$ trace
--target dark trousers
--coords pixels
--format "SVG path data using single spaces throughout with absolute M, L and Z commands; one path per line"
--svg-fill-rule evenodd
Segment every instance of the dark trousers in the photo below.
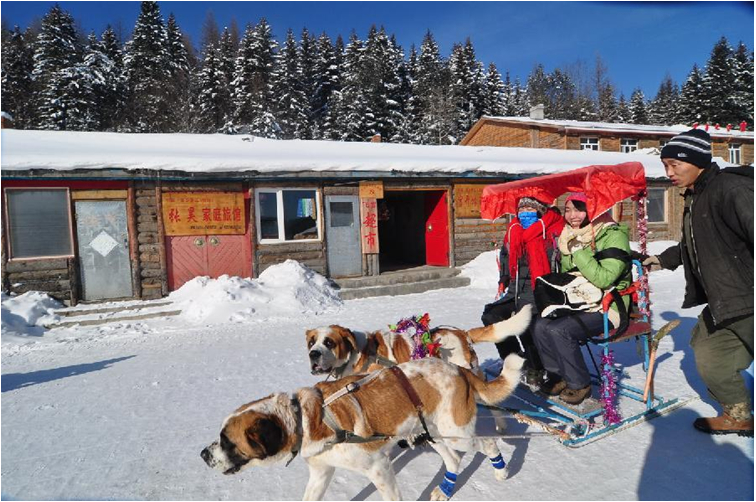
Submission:
M 554 319 L 536 317 L 532 326 L 533 337 L 539 354 L 546 370 L 563 378 L 570 389 L 581 389 L 587 387 L 590 383 L 590 376 L 581 349 L 580 342 L 603 332 L 603 313 L 581 313 Z M 578 319 L 584 324 L 585 328 L 576 320 Z
M 751 393 L 746 386 L 740 371 L 747 369 L 754 360 L 754 316 L 752 315 L 737 319 L 720 326 L 713 326 L 713 321 L 708 323 L 706 318 L 709 314 L 706 307 L 693 329 L 690 343 L 694 351 L 698 372 L 707 386 L 710 395 L 722 405 L 731 405 L 751 402 Z
M 497 302 L 487 305 L 481 318 L 483 325 L 487 326 L 510 318 L 516 311 L 514 299 L 504 302 Z M 519 337 L 524 349 L 524 356 L 530 368 L 536 370 L 543 370 L 544 368 L 535 345 L 532 334 L 532 323 L 531 327 Z M 505 359 L 510 354 L 523 352 L 516 337 L 509 337 L 503 341 L 495 344 L 501 359 Z

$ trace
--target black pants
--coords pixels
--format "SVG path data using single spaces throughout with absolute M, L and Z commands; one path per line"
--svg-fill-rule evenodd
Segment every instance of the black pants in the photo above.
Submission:
M 481 318 L 483 325 L 487 326 L 508 319 L 516 312 L 515 303 L 513 299 L 505 301 L 498 301 L 488 305 L 484 308 L 484 312 Z M 530 368 L 537 370 L 543 370 L 544 368 L 538 353 L 532 334 L 532 322 L 530 328 L 519 337 L 525 350 L 524 356 Z M 512 336 L 501 342 L 495 344 L 501 359 L 505 359 L 510 354 L 523 352 L 516 337 Z
M 532 326 L 535 343 L 546 370 L 559 375 L 566 381 L 568 387 L 572 389 L 582 389 L 590 384 L 590 376 L 579 343 L 603 332 L 603 314 L 599 312 L 593 313 L 581 313 L 554 319 L 536 318 Z M 585 329 L 576 319 L 581 319 Z

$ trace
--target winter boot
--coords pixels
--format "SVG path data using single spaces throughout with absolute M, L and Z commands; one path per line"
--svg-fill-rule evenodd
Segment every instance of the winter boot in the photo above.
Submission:
M 547 373 L 547 379 L 540 385 L 539 390 L 543 393 L 550 396 L 555 396 L 560 394 L 566 387 L 566 382 L 558 375 L 551 373 Z
M 579 389 L 572 389 L 568 387 L 564 388 L 559 395 L 562 401 L 569 404 L 574 405 L 578 405 L 584 401 L 587 398 L 591 396 L 591 384 L 583 388 Z
M 546 374 L 545 370 L 540 370 L 529 368 L 525 372 L 525 380 L 527 384 L 532 387 L 539 387 L 544 381 Z
M 745 402 L 732 405 L 723 405 L 724 412 L 719 416 L 712 418 L 708 418 L 702 417 L 695 420 L 693 424 L 695 428 L 703 432 L 716 435 L 725 434 L 737 434 L 741 436 L 753 437 L 754 423 L 750 403 Z

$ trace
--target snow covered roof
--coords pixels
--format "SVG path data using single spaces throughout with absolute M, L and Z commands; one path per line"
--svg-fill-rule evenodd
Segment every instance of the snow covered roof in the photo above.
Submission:
M 634 124 L 596 122 L 567 120 L 535 119 L 528 117 L 507 117 L 483 116 L 480 121 L 487 119 L 496 121 L 517 122 L 530 125 L 549 126 L 567 130 L 578 130 L 582 131 L 591 130 L 606 132 L 613 132 L 672 136 L 691 129 L 691 126 L 681 124 L 670 126 L 642 125 Z M 708 133 L 714 137 L 735 137 L 754 140 L 754 131 L 740 132 L 736 124 L 734 129 L 729 132 L 723 127 L 717 130 L 710 126 Z
M 604 152 L 500 147 L 438 146 L 359 142 L 273 140 L 244 135 L 198 134 L 135 134 L 92 132 L 41 131 L 2 129 L 0 162 L 3 172 L 42 169 L 68 171 L 77 169 L 156 170 L 201 173 L 255 172 L 260 173 L 313 172 L 351 172 L 397 174 L 494 175 L 498 174 L 523 175 L 554 173 L 590 165 L 611 164 L 634 161 L 643 163 L 648 178 L 665 178 L 664 170 L 657 154 Z

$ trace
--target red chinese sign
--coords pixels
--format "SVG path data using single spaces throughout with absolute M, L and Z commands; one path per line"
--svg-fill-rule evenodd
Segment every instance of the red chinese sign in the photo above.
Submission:
M 454 187 L 454 209 L 456 218 L 480 218 L 481 213 L 480 210 L 482 192 L 486 185 L 480 184 L 456 184 Z
M 244 204 L 244 195 L 240 192 L 165 192 L 162 196 L 162 212 L 165 235 L 170 236 L 201 235 L 213 234 L 222 235 L 239 235 L 245 233 L 246 227 Z
M 360 211 L 362 250 L 362 254 L 375 254 L 379 253 L 378 231 L 378 223 L 377 204 L 376 199 L 360 199 Z

